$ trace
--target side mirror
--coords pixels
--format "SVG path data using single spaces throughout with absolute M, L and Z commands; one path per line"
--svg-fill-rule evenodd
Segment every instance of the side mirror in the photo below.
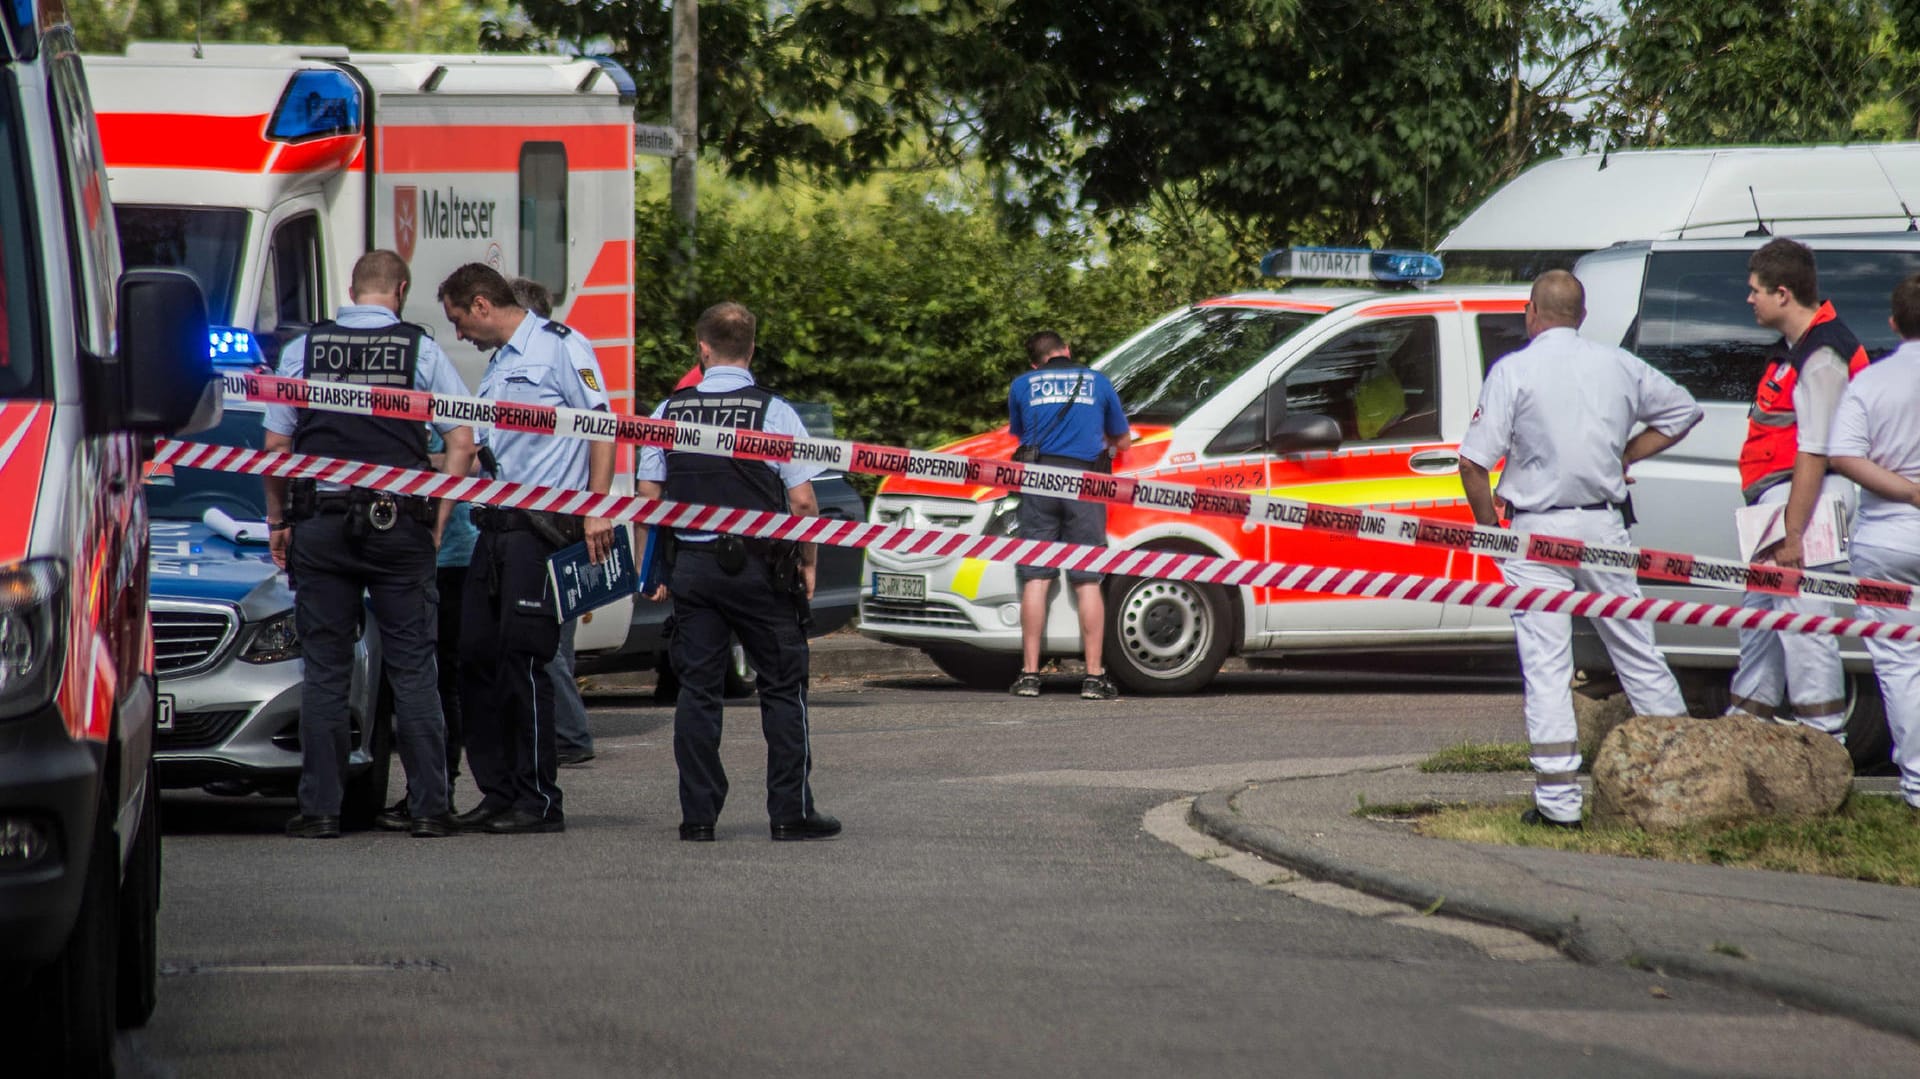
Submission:
M 119 284 L 118 371 L 122 405 L 119 428 L 141 434 L 170 435 L 203 430 L 220 421 L 223 387 L 211 361 L 206 304 L 200 285 L 192 275 L 178 270 L 140 269 L 124 272 Z
M 1270 413 L 1265 443 L 1268 450 L 1274 453 L 1284 453 L 1337 448 L 1342 439 L 1340 427 L 1334 419 L 1318 414 L 1285 414 L 1277 416 Z

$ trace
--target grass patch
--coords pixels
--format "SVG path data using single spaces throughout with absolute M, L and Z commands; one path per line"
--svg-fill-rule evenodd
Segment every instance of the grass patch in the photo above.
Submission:
M 1656 833 L 1627 828 L 1569 831 L 1522 826 L 1518 818 L 1526 803 L 1442 807 L 1423 814 L 1414 826 L 1421 835 L 1474 842 L 1539 847 L 1660 860 L 1800 872 L 1907 886 L 1920 886 L 1920 823 L 1899 798 L 1854 795 L 1836 814 L 1815 820 L 1750 822 Z
M 1530 769 L 1529 748 L 1526 743 L 1479 743 L 1468 742 L 1444 748 L 1420 763 L 1419 770 L 1424 773 L 1470 773 L 1524 771 Z

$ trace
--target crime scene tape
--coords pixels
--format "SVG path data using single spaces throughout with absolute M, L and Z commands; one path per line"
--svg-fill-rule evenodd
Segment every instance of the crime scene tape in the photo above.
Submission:
M 1263 587 L 1369 599 L 1391 599 L 1592 617 L 1900 640 L 1920 637 L 1920 625 L 1793 613 L 1438 578 L 1415 575 L 1224 558 L 1145 549 L 1128 550 L 1006 537 L 988 537 L 944 529 L 915 529 L 726 507 L 715 507 L 440 474 L 305 455 L 164 440 L 158 444 L 155 462 L 174 466 L 333 482 L 396 494 L 446 498 L 491 506 L 594 516 L 644 525 L 730 533 L 761 538 L 1011 562 L 1044 567 L 1236 586 Z
M 763 461 L 799 461 L 848 472 L 903 477 L 1233 519 L 1244 525 L 1340 534 L 1365 541 L 1447 549 L 1496 559 L 1634 573 L 1645 580 L 1734 591 L 1792 595 L 1895 609 L 1920 610 L 1920 597 L 1913 586 L 1901 583 L 1503 529 L 1392 512 L 1339 506 L 1129 477 L 831 439 L 803 438 L 562 407 L 527 405 L 411 390 L 390 390 L 225 371 L 227 400 L 430 422 L 434 421 Z

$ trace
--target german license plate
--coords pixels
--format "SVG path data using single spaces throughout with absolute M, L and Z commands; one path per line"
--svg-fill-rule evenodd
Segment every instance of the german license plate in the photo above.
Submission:
M 926 578 L 922 575 L 917 575 L 876 572 L 873 577 L 873 596 L 878 599 L 922 601 L 926 598 Z
M 174 730 L 174 698 L 170 695 L 159 695 L 157 699 L 156 724 L 156 731 L 167 732 Z

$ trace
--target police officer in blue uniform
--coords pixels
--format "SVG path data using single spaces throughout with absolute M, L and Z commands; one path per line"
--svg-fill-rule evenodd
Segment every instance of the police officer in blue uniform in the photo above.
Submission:
M 675 602 L 669 655 L 680 685 L 674 720 L 674 746 L 682 811 L 681 840 L 711 842 L 729 787 L 720 757 L 723 683 L 734 637 L 755 668 L 767 754 L 767 807 L 774 841 L 829 839 L 842 831 L 839 821 L 818 811 L 811 792 L 807 691 L 809 655 L 805 627 L 815 580 L 815 547 L 682 529 L 674 534 L 668 583 L 651 597 Z M 676 392 L 652 412 L 656 418 L 806 437 L 804 424 L 786 401 L 756 386 L 750 369 L 757 319 L 740 303 L 721 303 L 705 311 L 696 324 L 697 347 L 705 375 L 697 386 Z M 636 490 L 642 497 L 812 516 L 819 507 L 810 480 L 822 470 L 806 463 L 747 461 L 646 447 L 638 463 Z
M 290 572 L 304 668 L 299 727 L 302 752 L 298 815 L 288 821 L 287 834 L 302 838 L 337 838 L 350 740 L 347 704 L 355 638 L 365 596 L 379 631 L 386 676 L 393 692 L 398 753 L 408 778 L 410 829 L 415 838 L 455 835 L 449 807 L 443 725 L 435 659 L 435 550 L 451 504 L 305 481 L 268 478 L 265 485 L 273 557 Z M 361 257 L 353 268 L 349 303 L 332 322 L 322 322 L 283 351 L 278 375 L 328 383 L 462 395 L 468 390 L 444 353 L 422 328 L 398 319 L 410 286 L 410 271 L 398 254 L 378 249 Z M 419 422 L 270 405 L 265 414 L 266 448 L 417 469 L 430 469 L 426 428 Z M 475 451 L 467 426 L 436 424 L 446 440 L 449 469 L 463 470 Z
M 461 656 L 474 670 L 462 708 L 468 761 L 483 801 L 456 819 L 466 829 L 498 833 L 543 833 L 564 831 L 563 797 L 557 784 L 554 689 L 547 669 L 559 646 L 561 628 L 547 582 L 547 559 L 560 548 L 584 539 L 594 560 L 603 561 L 612 551 L 612 521 L 532 511 L 475 507 L 472 517 L 479 534 L 469 568 L 463 600 Z M 494 352 L 478 392 L 494 402 L 604 410 L 608 407 L 602 374 L 590 345 L 567 327 L 520 307 L 507 279 L 488 266 L 472 262 L 457 269 L 438 288 L 444 313 L 462 339 Z M 485 435 L 482 459 L 500 480 L 599 493 L 610 491 L 615 445 L 525 432 L 493 430 Z

